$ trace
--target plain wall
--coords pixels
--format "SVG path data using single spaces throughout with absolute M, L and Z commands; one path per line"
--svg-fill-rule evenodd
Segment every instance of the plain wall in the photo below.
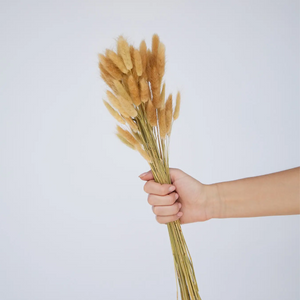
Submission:
M 103 105 L 106 87 L 99 74 L 97 54 L 108 48 L 115 49 L 117 37 L 122 33 L 136 48 L 144 38 L 149 48 L 153 34 L 157 33 L 166 47 L 166 91 L 175 95 L 179 89 L 182 95 L 181 115 L 174 125 L 170 150 L 170 166 L 179 168 L 206 184 L 266 174 L 299 166 L 299 1 L 156 1 L 2 1 L 0 5 L 0 269 L 0 300 L 49 300 L 82 299 L 131 300 L 176 299 L 175 275 L 167 227 L 157 223 L 138 175 L 150 169 L 140 155 L 120 143 L 115 136 L 115 122 Z M 201 297 L 205 300 L 299 299 L 299 235 L 299 215 L 238 219 L 215 220 L 182 226 L 192 256 Z

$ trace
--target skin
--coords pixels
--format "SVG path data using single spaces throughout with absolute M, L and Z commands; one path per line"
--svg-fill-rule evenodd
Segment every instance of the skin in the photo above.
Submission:
M 181 224 L 205 221 L 214 218 L 227 218 L 250 217 L 284 215 L 300 214 L 300 167 L 260 176 L 245 178 L 237 180 L 212 184 L 204 184 L 185 173 L 179 169 L 170 168 L 170 172 L 172 184 L 161 184 L 154 182 L 151 170 L 138 176 L 145 182 L 144 190 L 148 195 L 148 203 L 150 204 L 158 222 L 163 224 L 180 219 Z

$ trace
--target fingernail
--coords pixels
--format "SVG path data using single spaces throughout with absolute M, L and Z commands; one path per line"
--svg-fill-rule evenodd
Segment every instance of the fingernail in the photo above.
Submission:
M 142 173 L 141 175 L 139 175 L 140 178 L 145 176 L 148 172 L 144 172 L 146 173 Z
M 176 215 L 179 217 L 181 217 L 183 214 L 183 212 L 180 212 Z
M 183 206 L 181 205 L 183 204 L 179 203 L 179 209 Z
M 175 190 L 176 189 L 175 186 L 171 186 L 169 189 L 169 192 L 171 192 Z
M 175 197 L 176 201 L 179 197 L 179 196 L 176 192 Z

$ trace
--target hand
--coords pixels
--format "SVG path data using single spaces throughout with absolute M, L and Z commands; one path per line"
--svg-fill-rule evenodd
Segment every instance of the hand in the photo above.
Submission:
M 178 169 L 170 168 L 170 173 L 172 184 L 160 184 L 155 182 L 151 171 L 145 173 L 139 176 L 142 180 L 147 181 L 144 186 L 145 193 L 148 193 L 148 202 L 151 206 L 158 222 L 164 224 L 180 219 L 180 223 L 183 224 L 208 220 L 214 217 L 218 211 L 217 204 L 219 203 L 217 189 L 212 185 L 205 185 L 195 179 L 182 171 Z

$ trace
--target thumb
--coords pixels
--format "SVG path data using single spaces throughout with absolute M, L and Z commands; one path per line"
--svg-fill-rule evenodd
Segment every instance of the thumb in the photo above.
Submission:
M 148 181 L 154 179 L 153 175 L 151 170 L 148 170 L 150 171 L 144 173 L 140 175 L 139 176 L 141 180 Z

